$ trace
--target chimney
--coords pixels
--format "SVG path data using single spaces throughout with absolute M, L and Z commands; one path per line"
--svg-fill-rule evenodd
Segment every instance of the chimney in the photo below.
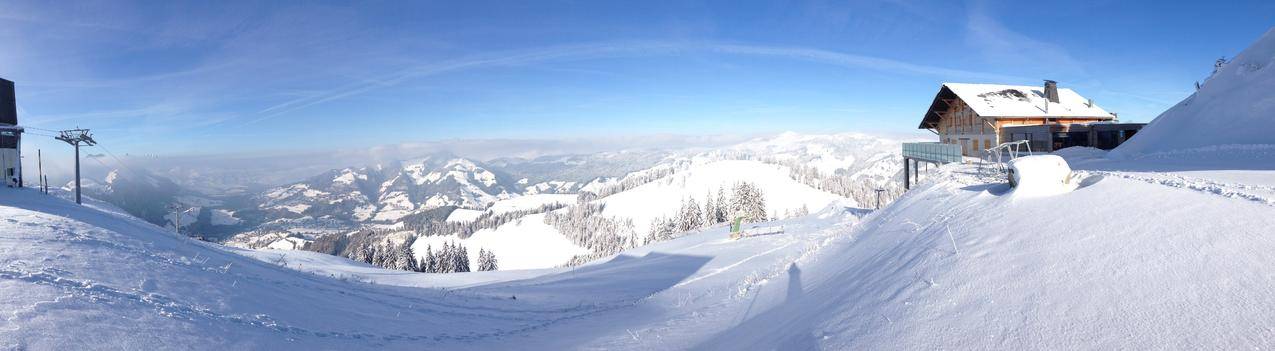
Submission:
M 14 84 L 13 82 L 0 78 L 0 125 L 17 125 L 17 121 L 16 100 Z
M 1059 103 L 1059 98 L 1056 81 L 1050 80 L 1044 80 L 1044 95 L 1050 102 L 1055 103 Z

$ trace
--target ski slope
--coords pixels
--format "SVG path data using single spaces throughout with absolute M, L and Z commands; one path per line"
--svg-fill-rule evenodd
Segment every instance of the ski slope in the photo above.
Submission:
M 786 263 L 835 235 L 836 231 L 815 231 L 809 236 L 771 236 L 739 241 L 728 240 L 725 228 L 716 228 L 576 268 L 443 275 L 387 271 L 333 257 L 294 251 L 253 251 L 223 247 L 179 237 L 92 200 L 84 207 L 30 190 L 0 189 L 0 293 L 7 297 L 0 304 L 9 314 L 0 330 L 0 347 L 40 349 L 108 348 L 119 349 L 326 349 L 373 348 L 392 349 L 453 348 L 496 349 L 531 346 L 546 349 L 592 345 L 640 346 L 632 336 L 673 317 L 694 318 L 698 312 L 681 308 L 692 304 L 711 310 L 720 304 L 739 305 L 741 293 L 756 289 L 784 272 Z M 788 224 L 789 229 L 827 227 L 832 223 L 853 223 L 858 216 L 833 207 L 820 219 Z

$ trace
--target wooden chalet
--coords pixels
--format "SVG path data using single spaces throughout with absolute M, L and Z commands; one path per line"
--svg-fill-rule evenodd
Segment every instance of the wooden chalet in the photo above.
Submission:
M 1035 151 L 1047 151 L 1069 146 L 1090 146 L 1111 149 L 1133 135 L 1143 124 L 1114 124 L 1116 115 L 1107 111 L 1070 89 L 1058 88 L 1055 82 L 1046 80 L 1043 86 L 1028 86 L 987 84 L 943 83 L 918 128 L 929 129 L 938 135 L 941 143 L 960 145 L 964 156 L 981 157 L 981 151 L 1008 141 L 1029 140 Z M 1100 137 L 1113 137 L 1108 140 Z

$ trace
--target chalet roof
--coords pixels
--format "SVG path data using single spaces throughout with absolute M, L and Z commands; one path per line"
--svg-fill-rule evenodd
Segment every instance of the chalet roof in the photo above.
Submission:
M 1071 89 L 1059 88 L 1059 103 L 1051 103 L 1044 97 L 1043 86 L 956 83 L 944 83 L 937 94 L 918 128 L 923 129 L 932 128 L 938 124 L 940 118 L 939 113 L 947 109 L 949 102 L 958 98 L 963 101 L 980 116 L 994 118 L 1039 117 L 1057 118 L 1064 117 L 1085 117 L 1101 119 L 1112 119 L 1116 117 L 1095 104 L 1090 104 L 1088 100 Z

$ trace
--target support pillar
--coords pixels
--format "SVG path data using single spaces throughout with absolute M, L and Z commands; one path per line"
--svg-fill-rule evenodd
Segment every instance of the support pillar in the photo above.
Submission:
M 910 170 L 911 159 L 906 157 L 904 159 L 904 182 L 905 190 L 910 190 L 910 185 L 911 181 Z

